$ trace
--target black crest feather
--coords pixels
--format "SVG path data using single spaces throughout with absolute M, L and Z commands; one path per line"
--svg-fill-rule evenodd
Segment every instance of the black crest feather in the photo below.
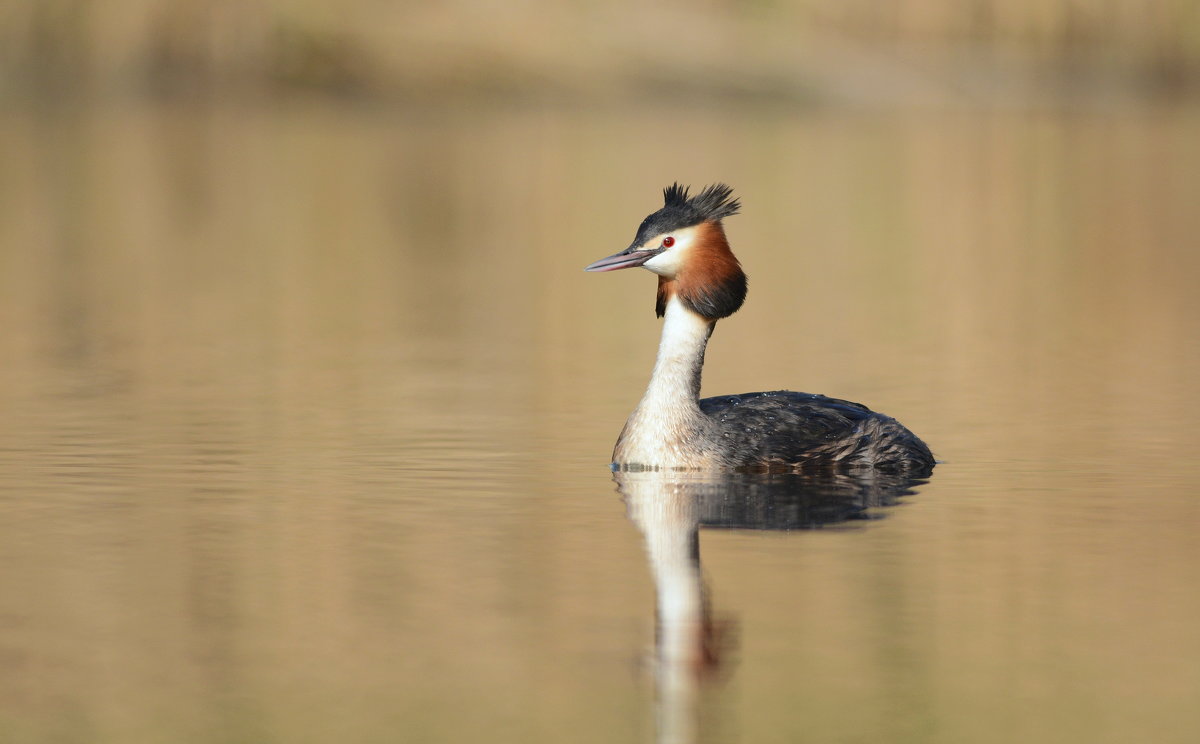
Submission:
M 671 206 L 680 207 L 685 205 L 688 200 L 689 191 L 689 187 L 680 185 L 677 181 L 670 186 L 664 188 L 663 193 L 665 206 Z
M 740 209 L 740 200 L 732 198 L 732 188 L 722 183 L 718 183 L 706 187 L 695 197 L 685 202 L 704 221 L 711 220 L 715 221 L 737 214 Z M 685 187 L 684 192 L 685 198 L 687 190 Z
M 632 247 L 639 246 L 656 235 L 710 221 L 718 221 L 740 212 L 740 200 L 732 197 L 732 188 L 722 183 L 709 185 L 693 197 L 689 196 L 689 187 L 674 183 L 663 190 L 664 206 L 646 218 L 640 225 Z

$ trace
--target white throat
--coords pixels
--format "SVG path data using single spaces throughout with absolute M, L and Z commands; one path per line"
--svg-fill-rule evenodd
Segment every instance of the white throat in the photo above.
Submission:
M 647 389 L 638 406 L 630 416 L 614 451 L 614 461 L 620 465 L 635 464 L 648 467 L 675 468 L 704 467 L 698 441 L 706 421 L 698 406 L 705 349 L 715 323 L 687 309 L 677 297 L 671 297 L 665 306 L 664 323 L 656 363 Z

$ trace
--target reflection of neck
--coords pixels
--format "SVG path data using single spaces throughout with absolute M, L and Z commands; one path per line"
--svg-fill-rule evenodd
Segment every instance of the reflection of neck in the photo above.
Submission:
M 705 349 L 715 324 L 690 310 L 675 296 L 666 303 L 662 334 L 657 358 L 647 390 L 638 406 L 630 417 L 614 455 L 615 462 L 665 466 L 700 466 L 694 440 L 706 421 L 698 406 Z
M 658 741 L 679 744 L 696 741 L 698 683 L 709 660 L 706 648 L 706 629 L 709 624 L 703 594 L 703 585 L 699 554 L 697 504 L 694 495 L 681 488 L 681 484 L 663 483 L 652 473 L 641 473 L 639 479 L 630 478 L 623 481 L 622 492 L 626 497 L 630 516 L 643 533 L 657 597 L 657 664 L 659 698 L 658 713 Z
M 647 549 L 656 589 L 660 660 L 666 665 L 695 669 L 703 664 L 703 644 L 702 631 L 704 624 L 703 585 L 699 557 L 698 526 L 694 518 L 694 506 L 688 496 L 683 499 L 653 504 L 650 510 L 653 514 L 644 524 Z

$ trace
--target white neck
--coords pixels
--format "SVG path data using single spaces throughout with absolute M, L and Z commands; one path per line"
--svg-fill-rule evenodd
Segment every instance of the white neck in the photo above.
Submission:
M 657 359 L 647 390 L 638 406 L 628 420 L 614 454 L 614 461 L 620 464 L 633 464 L 662 467 L 702 467 L 695 440 L 705 420 L 698 405 L 705 349 L 715 323 L 689 310 L 675 296 L 666 303 L 663 329 Z

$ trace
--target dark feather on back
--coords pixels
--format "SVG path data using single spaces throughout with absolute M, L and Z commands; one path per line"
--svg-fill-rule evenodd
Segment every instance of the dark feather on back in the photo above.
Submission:
M 788 391 L 774 391 L 707 398 L 699 401 L 700 408 L 715 426 L 730 467 L 755 470 L 844 468 L 860 466 L 925 475 L 932 471 L 935 462 L 928 448 L 923 442 L 895 420 L 857 403 L 818 395 Z

